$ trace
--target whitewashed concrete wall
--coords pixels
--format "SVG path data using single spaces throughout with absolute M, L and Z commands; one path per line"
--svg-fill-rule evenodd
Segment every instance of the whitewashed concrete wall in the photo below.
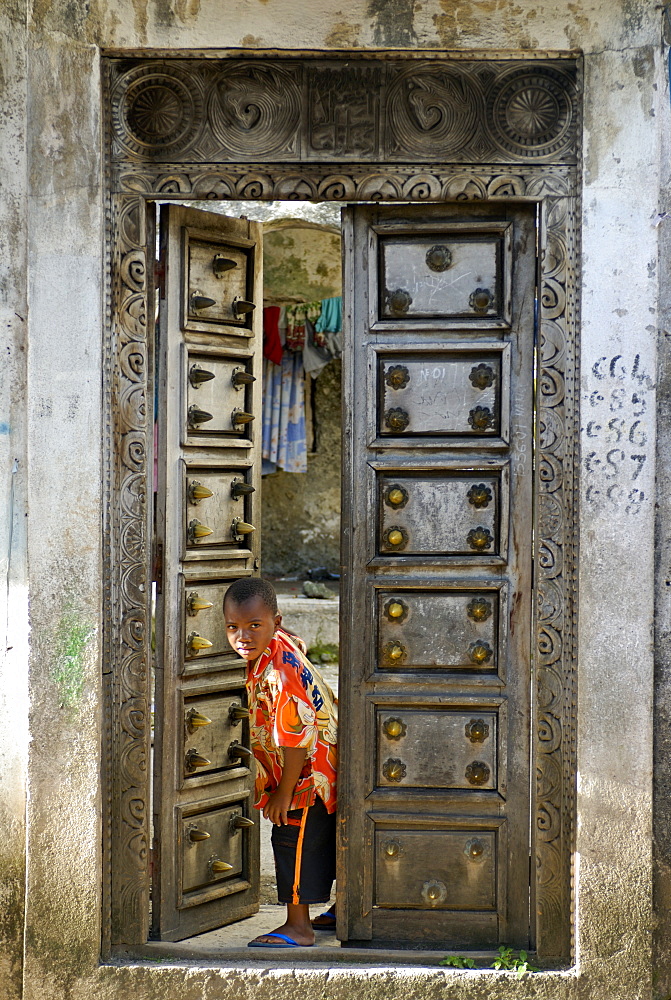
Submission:
M 660 199 L 660 134 L 669 124 L 661 44 L 661 12 L 648 0 L 316 0 L 112 0 L 78 4 L 61 0 L 13 1 L 3 7 L 2 144 L 2 327 L 1 420 L 12 430 L 0 440 L 0 611 L 8 577 L 10 600 L 0 671 L 0 704 L 4 710 L 0 775 L 3 879 L 1 933 L 7 946 L 0 973 L 7 997 L 19 997 L 24 800 L 27 793 L 28 880 L 23 991 L 31 1000 L 136 997 L 316 997 L 429 997 L 661 998 L 663 986 L 652 986 L 653 963 L 651 843 L 655 413 L 659 230 L 649 224 Z M 99 49 L 184 50 L 230 46 L 326 49 L 334 47 L 584 50 L 586 71 L 582 400 L 580 684 L 577 968 L 565 973 L 544 973 L 518 983 L 509 975 L 438 970 L 378 973 L 369 970 L 262 972 L 155 966 L 99 966 L 100 580 L 101 497 L 100 472 L 101 413 L 102 202 Z

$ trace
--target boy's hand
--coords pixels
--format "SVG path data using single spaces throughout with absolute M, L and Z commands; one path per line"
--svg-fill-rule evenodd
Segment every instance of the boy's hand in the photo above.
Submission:
M 266 804 L 263 810 L 264 817 L 270 820 L 276 826 L 287 825 L 288 821 L 287 814 L 291 807 L 291 802 L 293 793 L 293 789 L 287 791 L 279 787 L 276 791 L 270 795 Z

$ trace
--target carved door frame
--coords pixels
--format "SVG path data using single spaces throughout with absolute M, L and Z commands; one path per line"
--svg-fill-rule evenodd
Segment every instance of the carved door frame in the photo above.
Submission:
M 103 768 L 104 847 L 103 954 L 116 944 L 142 944 L 147 938 L 149 905 L 149 745 L 150 567 L 153 423 L 152 336 L 148 296 L 153 288 L 153 228 L 148 207 L 152 201 L 205 199 L 441 202 L 476 199 L 525 201 L 539 206 L 539 256 L 535 543 L 535 626 L 533 845 L 536 863 L 532 897 L 538 953 L 550 961 L 570 958 L 572 943 L 572 864 L 576 802 L 577 568 L 578 339 L 581 65 L 575 53 L 323 53 L 271 53 L 231 50 L 190 58 L 169 53 L 153 58 L 105 57 L 107 249 L 104 391 L 105 437 Z

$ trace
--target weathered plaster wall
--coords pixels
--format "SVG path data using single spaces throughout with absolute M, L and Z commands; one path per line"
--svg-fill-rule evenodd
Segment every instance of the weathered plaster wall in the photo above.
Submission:
M 28 7 L 16 0 L 3 8 L 5 36 L 12 44 L 1 64 L 11 113 L 0 120 L 10 139 L 3 149 L 3 229 L 14 257 L 3 259 L 3 337 L 10 337 L 11 377 L 4 366 L 0 386 L 5 421 L 7 377 L 14 391 L 11 446 L 0 443 L 0 561 L 8 548 L 7 498 L 14 495 L 8 652 L 0 671 L 0 699 L 13 724 L 3 728 L 0 791 L 11 834 L 0 847 L 7 887 L 3 899 L 17 906 L 17 918 L 0 926 L 9 946 L 3 989 L 18 992 L 22 806 L 26 785 L 25 683 L 29 669 L 31 698 L 28 820 L 30 853 L 24 995 L 30 998 L 157 997 L 293 996 L 450 997 L 646 998 L 651 996 L 651 746 L 654 433 L 659 230 L 650 227 L 659 191 L 659 129 L 668 125 L 660 44 L 660 12 L 647 0 L 429 0 L 420 3 L 371 0 L 244 0 L 234 5 L 208 0 L 99 0 L 89 5 L 43 0 Z M 518 983 L 510 975 L 363 971 L 233 972 L 225 968 L 99 967 L 99 710 L 101 661 L 92 629 L 100 626 L 100 443 L 103 438 L 100 403 L 102 267 L 99 48 L 308 47 L 389 46 L 434 49 L 584 48 L 586 73 L 582 421 L 580 723 L 578 734 L 580 817 L 577 833 L 578 971 L 543 975 Z M 23 361 L 18 358 L 27 324 L 31 343 L 27 389 L 21 394 Z M 27 97 L 31 142 L 24 174 L 21 111 Z M 24 226 L 30 250 L 28 312 L 25 308 Z M 28 467 L 28 544 L 20 529 Z M 657 938 L 666 949 L 655 964 L 670 964 L 664 928 Z M 30 652 L 26 650 L 28 596 L 30 600 Z M 26 595 L 25 559 L 30 558 L 30 591 Z
M 326 566 L 333 572 L 338 572 L 340 557 L 340 514 L 341 364 L 335 360 L 328 363 L 315 381 L 313 417 L 316 434 L 316 450 L 308 454 L 308 471 L 304 474 L 280 472 L 263 478 L 262 536 L 262 562 L 264 572 L 274 575 L 303 574 L 311 567 Z M 294 295 L 309 301 L 340 295 L 342 290 L 340 236 L 323 230 L 282 228 L 264 235 L 264 295 L 278 301 Z

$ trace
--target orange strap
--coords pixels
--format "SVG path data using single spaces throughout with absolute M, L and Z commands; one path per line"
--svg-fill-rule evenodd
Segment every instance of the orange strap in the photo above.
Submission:
M 294 882 L 292 892 L 292 904 L 299 904 L 300 900 L 300 879 L 302 852 L 305 828 L 307 817 L 308 807 L 304 807 L 302 813 L 296 851 Z

